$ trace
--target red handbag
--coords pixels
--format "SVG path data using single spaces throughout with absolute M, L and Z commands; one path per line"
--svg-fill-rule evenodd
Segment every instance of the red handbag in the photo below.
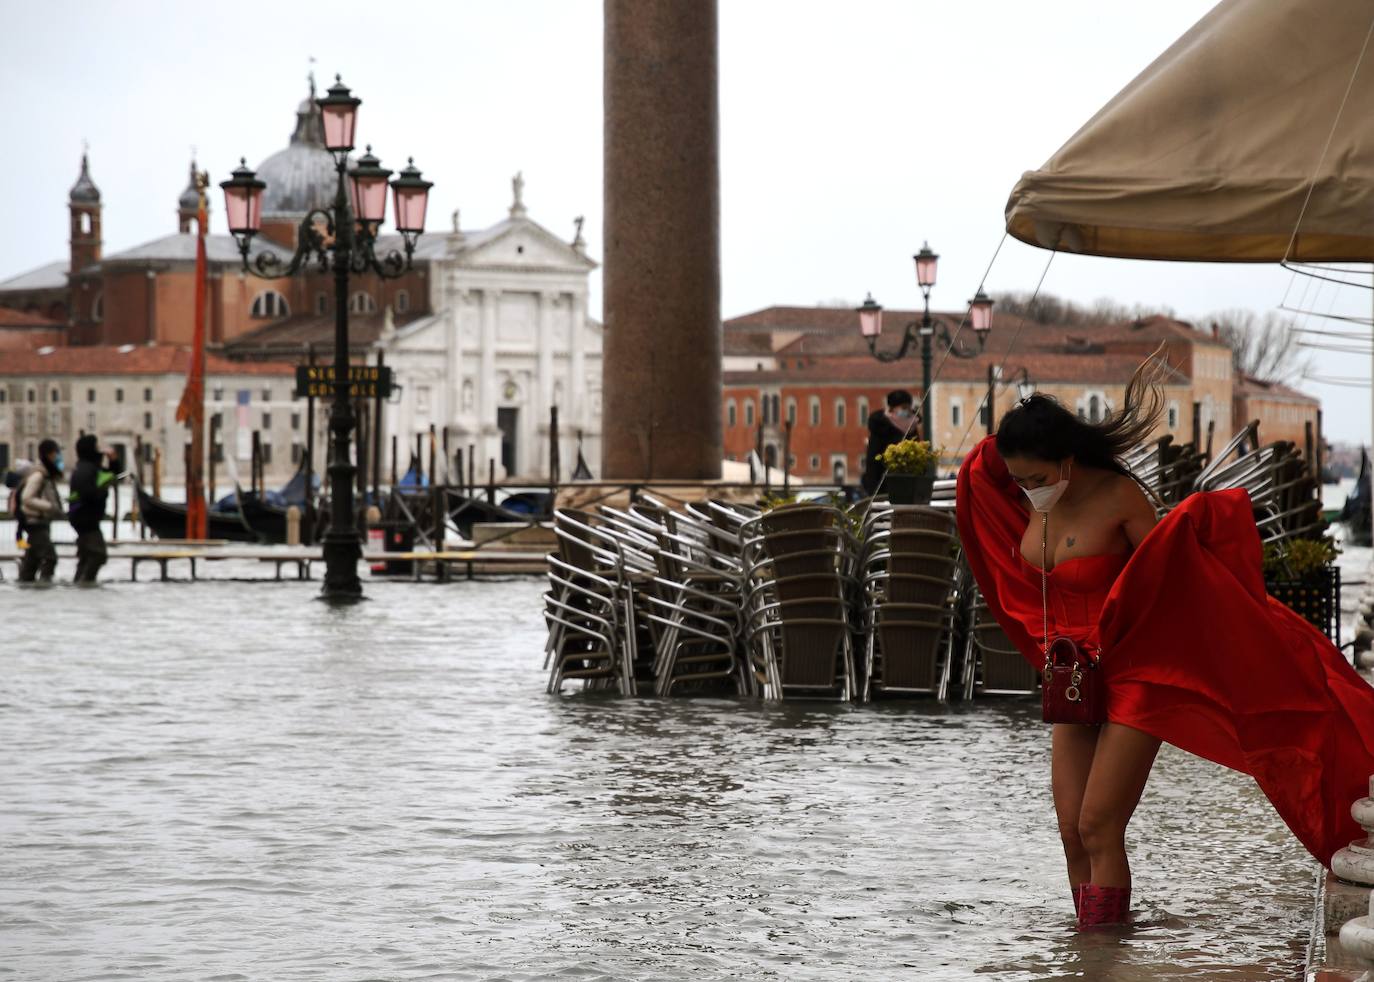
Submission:
M 1069 637 L 1059 636 L 1051 642 L 1048 636 L 1047 572 L 1045 568 L 1047 557 L 1047 513 L 1042 520 L 1042 603 L 1044 615 L 1043 632 L 1045 662 L 1042 672 L 1042 717 L 1044 722 L 1055 723 L 1098 724 L 1106 722 L 1106 707 L 1099 665 L 1099 653 L 1089 653 Z

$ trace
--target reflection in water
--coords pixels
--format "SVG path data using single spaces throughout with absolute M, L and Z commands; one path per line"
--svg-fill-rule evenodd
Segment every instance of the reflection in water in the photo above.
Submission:
M 0 703 L 0 938 L 0 978 L 453 979 L 841 978 L 1178 980 L 1289 979 L 1300 976 L 1312 867 L 1249 779 L 1165 748 L 1132 828 L 1138 919 L 1132 930 L 1075 934 L 1048 788 L 1048 734 L 1034 705 L 765 705 L 722 699 L 626 700 L 595 694 L 543 695 L 537 581 L 431 587 L 375 585 L 370 603 L 341 612 L 310 601 L 312 584 L 108 585 L 97 591 L 0 589 L 0 603 L 24 613 L 6 648 Z

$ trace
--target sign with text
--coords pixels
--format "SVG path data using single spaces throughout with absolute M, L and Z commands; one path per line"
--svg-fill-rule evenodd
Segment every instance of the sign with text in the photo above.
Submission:
M 382 366 L 350 365 L 347 382 L 349 398 L 388 398 L 392 391 L 392 371 L 390 367 Z M 296 367 L 296 395 L 300 397 L 330 399 L 334 398 L 335 372 L 333 365 L 305 365 Z

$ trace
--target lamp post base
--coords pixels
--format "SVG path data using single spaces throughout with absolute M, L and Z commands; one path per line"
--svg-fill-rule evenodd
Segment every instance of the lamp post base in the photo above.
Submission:
M 364 600 L 362 586 L 357 571 L 357 565 L 361 557 L 361 546 L 356 536 L 338 536 L 331 532 L 326 534 L 323 546 L 323 556 L 327 567 L 320 599 L 333 604 L 351 604 Z

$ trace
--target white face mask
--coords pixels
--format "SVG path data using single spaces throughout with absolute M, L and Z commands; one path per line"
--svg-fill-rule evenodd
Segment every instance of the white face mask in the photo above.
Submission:
M 1064 467 L 1061 461 L 1061 477 L 1055 484 L 1043 486 L 1035 489 L 1022 489 L 1030 501 L 1033 509 L 1038 512 L 1049 512 L 1062 496 L 1067 489 L 1069 483 L 1068 476 L 1064 474 Z

